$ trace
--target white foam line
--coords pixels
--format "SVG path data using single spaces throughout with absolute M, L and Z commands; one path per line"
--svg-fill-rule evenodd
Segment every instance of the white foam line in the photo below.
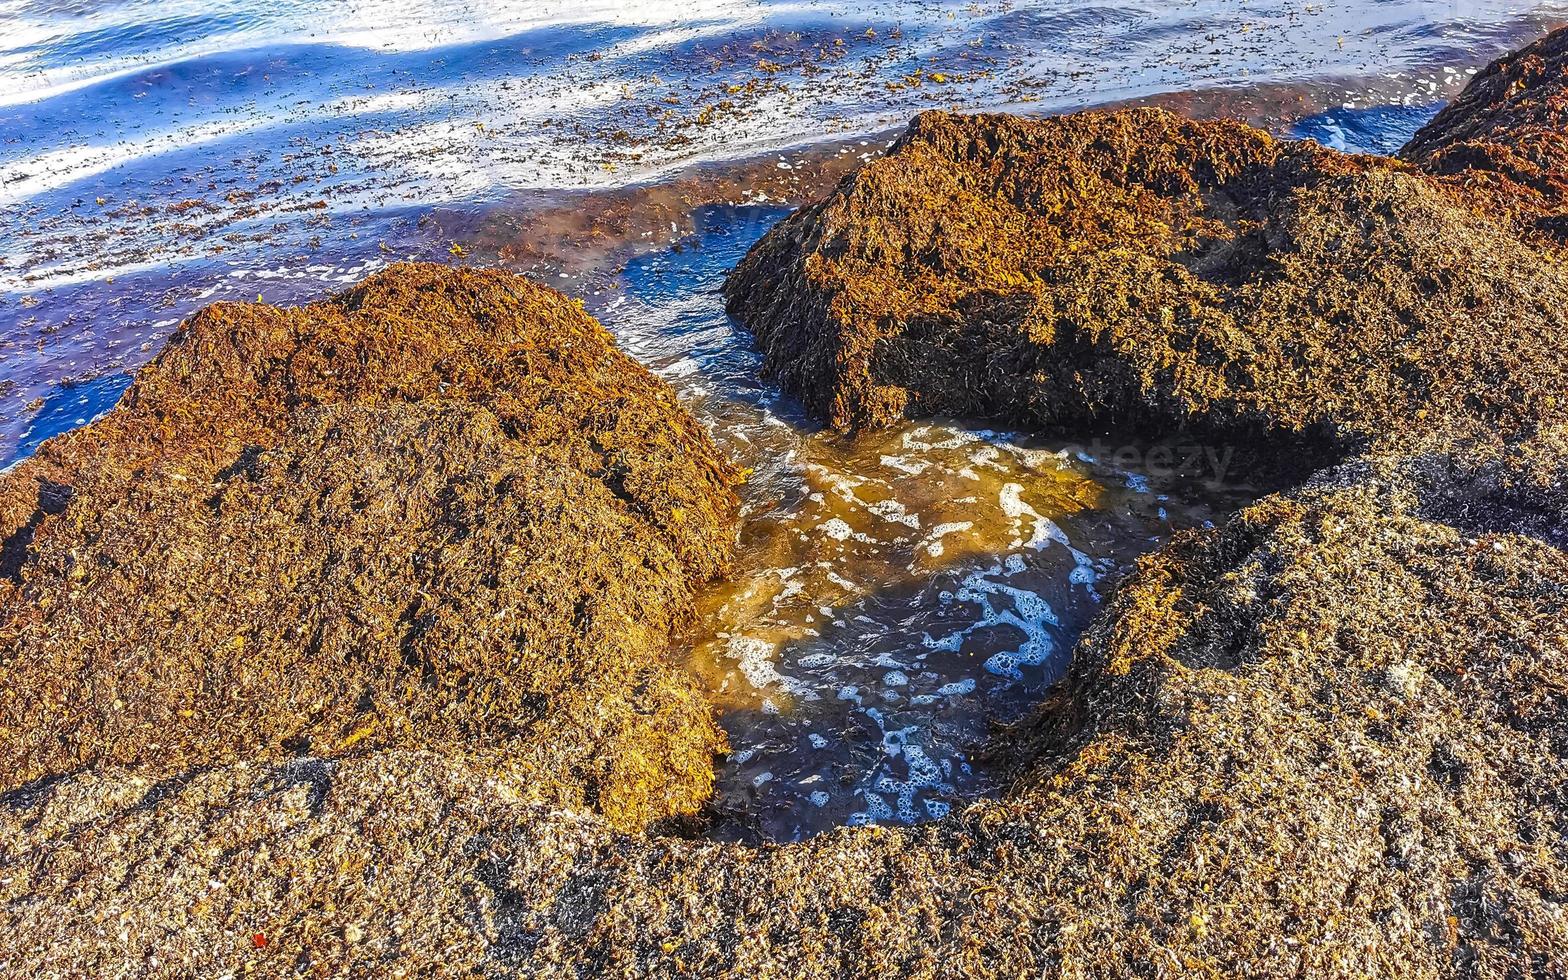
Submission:
M 783 3 L 765 12 L 748 0 L 574 0 L 570 3 L 529 0 L 497 0 L 478 6 L 441 0 L 356 0 L 349 19 L 335 3 L 292 7 L 306 16 L 284 16 L 177 45 L 165 44 L 65 66 L 25 71 L 27 60 L 19 51 L 45 47 L 61 34 L 127 33 L 149 22 L 209 15 L 211 6 L 198 0 L 159 0 L 152 2 L 107 5 L 106 14 L 44 21 L 24 19 L 11 4 L 0 4 L 0 23 L 6 24 L 0 63 L 13 69 L 0 74 L 0 106 L 39 102 L 83 87 L 231 51 L 316 44 L 392 53 L 405 53 L 505 39 L 532 29 L 566 26 L 669 28 L 620 46 L 630 53 L 682 42 L 704 34 L 741 29 L 768 16 L 798 16 L 811 7 Z M 356 29 L 355 23 L 377 26 Z

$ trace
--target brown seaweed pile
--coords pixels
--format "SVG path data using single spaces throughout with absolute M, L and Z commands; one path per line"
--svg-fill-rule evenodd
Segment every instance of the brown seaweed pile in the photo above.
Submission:
M 932 113 L 919 116 L 890 152 L 845 181 L 824 201 L 796 212 L 759 243 L 726 285 L 731 312 L 755 332 L 769 372 L 832 426 L 851 430 L 929 414 L 996 415 L 1052 432 L 1134 427 L 1162 435 L 1182 430 L 1244 447 L 1300 447 L 1299 460 L 1318 464 L 1404 433 L 1446 430 L 1512 432 L 1560 414 L 1568 367 L 1558 335 L 1568 303 L 1568 274 L 1447 187 L 1399 162 L 1347 155 L 1307 142 L 1282 142 L 1240 123 L 1189 121 L 1161 110 L 1140 109 L 1039 120 Z
M 1245 510 L 1216 532 L 1190 533 L 1146 561 L 1083 641 L 1059 699 L 1017 737 L 1028 760 L 1011 794 L 919 828 L 841 830 L 794 845 L 757 848 L 613 834 L 597 820 L 527 802 L 528 788 L 485 755 L 397 750 L 207 768 L 163 785 L 105 767 L 57 781 L 0 809 L 1 922 L 16 941 L 0 958 L 6 975 L 365 975 L 1014 977 L 1018 976 L 1553 977 L 1568 971 L 1568 781 L 1568 557 L 1538 536 L 1477 525 L 1501 494 L 1540 513 L 1563 513 L 1561 488 L 1532 492 L 1512 476 L 1530 453 L 1503 459 L 1480 449 L 1460 464 L 1442 456 L 1360 459 Z M 1537 451 L 1560 461 L 1563 439 Z
M 1516 216 L 1524 228 L 1558 244 L 1568 243 L 1568 30 L 1559 30 L 1491 65 L 1409 142 L 1399 155 L 1433 173 L 1451 176 L 1472 191 L 1488 207 L 1505 209 Z
M 647 793 L 598 816 L 538 791 L 531 759 L 612 760 L 636 751 L 634 786 L 712 744 L 707 718 L 660 707 L 648 651 L 692 580 L 723 566 L 728 473 L 691 424 L 556 295 L 502 278 L 408 269 L 306 311 L 223 308 L 190 325 L 116 412 L 6 478 L 9 574 L 4 736 L 41 779 L 0 802 L 0 975 L 927 977 L 1560 977 L 1568 974 L 1568 428 L 1559 420 L 1566 288 L 1557 260 L 1474 206 L 1456 182 L 1149 111 L 1046 122 L 923 116 L 898 149 L 764 241 L 730 288 L 782 378 L 836 425 L 868 425 L 916 412 L 986 409 L 1049 426 L 1103 422 L 1213 432 L 1274 458 L 1312 448 L 1333 465 L 1143 559 L 1082 640 L 1054 700 L 1010 734 L 1017 775 L 1009 794 L 917 828 L 840 830 L 797 844 L 759 848 L 617 832 Z M 303 662 L 324 707 L 257 708 L 258 692 L 296 688 L 246 675 L 248 650 Z M 206 740 L 166 692 L 148 709 L 125 698 L 160 691 L 158 641 L 172 663 L 219 666 L 233 688 L 190 674 Z M 424 355 L 402 360 L 373 339 L 427 301 L 398 288 L 405 278 L 436 292 L 437 327 L 411 329 Z M 285 623 L 284 611 L 339 637 L 335 671 L 311 665 L 310 648 L 241 622 Z M 354 683 L 389 717 L 345 750 L 343 692 Z M 523 685 L 552 685 L 521 733 L 484 709 Z M 482 649 L 455 639 L 503 609 L 538 626 Z M 604 523 L 579 527 L 559 504 L 542 518 L 561 491 L 604 503 Z M 243 751 L 226 726 L 311 741 L 292 759 L 281 739 Z M 167 740 L 188 767 L 159 782 L 151 739 Z M 614 676 L 544 654 L 549 637 Z M 494 582 L 449 571 L 477 550 Z M 384 598 L 400 586 L 420 597 L 411 620 Z M 573 615 L 559 617 L 557 570 L 572 584 Z M 205 554 L 164 567 L 154 547 Z M 495 548 L 525 541 L 516 572 Z M 626 740 L 595 743 L 596 722 Z
M 106 419 L 54 441 L 0 482 L 7 577 L 0 596 L 0 753 L 5 788 L 109 763 L 164 777 L 219 763 L 400 746 L 504 750 L 508 767 L 528 770 L 539 797 L 594 808 L 627 827 L 697 808 L 712 789 L 711 758 L 721 741 L 695 684 L 661 658 L 671 629 L 689 612 L 693 587 L 722 570 L 734 535 L 733 473 L 667 386 L 613 348 L 608 333 L 565 296 L 503 274 L 400 265 L 329 301 L 294 310 L 217 304 L 191 319 Z

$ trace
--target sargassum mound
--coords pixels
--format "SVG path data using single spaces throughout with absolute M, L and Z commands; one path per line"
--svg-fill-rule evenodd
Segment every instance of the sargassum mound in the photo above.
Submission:
M 1568 512 L 1560 481 L 1540 481 L 1536 461 L 1568 448 L 1562 436 L 1513 456 L 1473 453 L 1359 458 L 1243 510 L 1218 530 L 1187 534 L 1144 560 L 1079 646 L 1068 679 L 1035 721 L 1014 733 L 1020 773 L 1009 794 L 916 829 L 845 828 L 799 844 L 758 848 L 616 833 L 601 818 L 536 802 L 527 778 L 496 764 L 493 753 L 399 749 L 207 766 L 161 782 L 103 765 L 52 781 L 0 805 L 0 924 L 15 941 L 0 957 L 0 973 L 22 976 L 255 974 L 798 977 L 1234 976 L 1394 978 L 1560 976 L 1567 970 L 1568 816 L 1568 556 L 1542 534 Z M 1495 513 L 1536 515 L 1537 523 L 1499 530 L 1479 522 Z
M 0 478 L 0 540 L 6 541 L 0 599 L 0 787 L 14 789 L 105 764 L 161 779 L 228 762 L 401 747 L 488 751 L 543 799 L 596 810 L 627 828 L 697 809 L 712 789 L 712 755 L 723 742 L 693 681 L 662 658 L 671 627 L 688 614 L 692 589 L 724 568 L 735 531 L 734 473 L 666 385 L 614 348 L 607 332 L 567 297 L 506 274 L 396 265 L 337 298 L 298 309 L 219 304 L 192 317 L 105 419 L 45 444 L 38 456 Z
M 870 163 L 822 202 L 799 210 L 764 237 L 726 283 L 729 310 L 755 333 L 769 373 L 829 424 L 842 429 L 874 427 L 911 415 L 999 416 L 1036 429 L 1082 433 L 1109 427 L 1166 435 L 1177 431 L 1299 461 L 1298 472 L 1355 452 L 1440 432 L 1508 434 L 1563 415 L 1568 365 L 1561 328 L 1568 303 L 1568 272 L 1520 236 L 1512 221 L 1479 211 L 1463 189 L 1394 160 L 1346 155 L 1309 142 L 1283 142 L 1239 123 L 1190 121 L 1154 108 L 1036 120 L 928 113 L 917 118 L 886 156 Z
M 1451 177 L 1472 192 L 1483 206 L 1512 214 L 1525 230 L 1549 244 L 1568 245 L 1568 30 L 1559 30 L 1489 66 L 1403 148 L 1399 155 L 1433 173 Z
M 1017 772 L 1009 792 L 923 827 L 844 829 L 798 844 L 756 848 L 616 831 L 616 810 L 566 809 L 537 791 L 535 769 L 498 762 L 535 743 L 477 725 L 475 739 L 371 738 L 338 752 L 313 733 L 306 753 L 185 750 L 208 761 L 154 778 L 146 756 L 99 754 L 72 767 L 53 745 L 25 757 L 52 776 L 7 794 L 0 810 L 0 975 L 440 975 L 786 977 L 1555 977 L 1568 975 L 1568 474 L 1568 429 L 1561 421 L 1563 276 L 1525 211 L 1479 214 L 1466 181 L 1146 112 L 1047 122 L 923 116 L 896 151 L 766 238 L 729 286 L 733 307 L 756 327 L 773 371 L 830 422 L 858 427 L 917 412 L 986 410 L 1046 428 L 1113 424 L 1228 439 L 1305 476 L 1210 529 L 1185 533 L 1141 561 L 1079 644 L 1067 678 L 1034 717 L 1008 734 Z M 101 492 L 74 462 L 101 434 L 53 443 L 7 492 L 14 592 L 104 616 L 69 584 L 97 526 L 111 543 L 154 533 L 119 506 L 176 514 L 153 484 L 125 494 L 170 452 L 216 487 L 175 497 L 197 519 L 242 536 L 257 521 L 324 522 L 318 545 L 363 540 L 362 569 L 393 560 L 351 522 L 406 493 L 356 495 L 353 472 L 430 492 L 410 457 L 477 479 L 534 450 L 529 428 L 509 426 L 401 395 L 292 407 L 279 430 L 229 414 L 233 440 L 176 451 L 150 434 L 185 417 L 137 394 L 90 433 L 134 429 L 136 480 L 109 472 Z M 634 479 L 622 483 L 617 514 L 646 521 L 687 580 L 721 566 L 727 469 L 680 436 L 699 466 L 678 505 L 700 520 L 690 538 Z M 522 507 L 482 480 L 449 498 L 465 534 L 490 535 L 470 509 Z M 603 486 L 600 464 L 569 430 L 599 416 L 586 410 L 555 432 L 584 487 Z M 567 546 L 523 518 L 504 518 L 494 547 L 519 535 L 550 555 Z M 573 711 L 564 710 L 559 751 L 595 758 Z M 279 360 L 279 376 L 337 377 L 329 358 Z M 460 733 L 413 713 L 397 732 Z M 409 366 L 411 391 L 453 391 L 424 380 L 428 357 Z M 596 557 L 624 551 L 626 539 L 594 540 Z M 460 446 L 441 457 L 420 425 Z M 116 568 L 89 564 L 81 584 Z M 258 543 L 236 553 L 266 565 Z

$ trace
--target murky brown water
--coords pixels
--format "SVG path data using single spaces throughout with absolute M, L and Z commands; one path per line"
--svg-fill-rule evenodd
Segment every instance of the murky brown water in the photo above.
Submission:
M 675 250 L 647 255 L 628 264 L 613 298 L 596 311 L 627 349 L 676 385 L 728 453 L 753 472 L 744 491 L 746 517 L 736 574 L 701 597 L 687 661 L 712 692 L 735 751 L 720 766 L 721 835 L 792 839 L 848 822 L 912 822 L 939 816 L 960 800 L 992 788 L 975 755 L 996 722 L 1016 717 L 1062 673 L 1076 637 L 1095 613 L 1107 582 L 1177 528 L 1200 525 L 1249 498 L 1243 474 L 1228 471 L 1228 457 L 1203 457 L 1199 447 L 1066 446 L 955 422 L 917 423 L 852 439 L 817 430 L 757 376 L 758 360 L 748 336 L 726 318 L 719 290 L 724 274 L 782 208 L 707 208 L 696 214 L 697 232 Z

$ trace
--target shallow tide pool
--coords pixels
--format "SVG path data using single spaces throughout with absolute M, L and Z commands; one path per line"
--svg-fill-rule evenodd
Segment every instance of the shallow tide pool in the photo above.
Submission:
M 636 259 L 625 268 L 617 297 L 595 310 L 624 348 L 675 385 L 729 455 L 752 473 L 744 489 L 745 522 L 736 573 L 700 597 L 697 622 L 685 639 L 688 663 L 710 690 L 734 750 L 719 766 L 720 834 L 792 840 L 843 823 L 911 823 L 936 817 L 995 786 L 976 756 L 997 723 L 1018 718 L 1066 668 L 1074 640 L 1097 610 L 1108 582 L 1178 528 L 1203 525 L 1248 499 L 1250 491 L 1223 452 L 1195 446 L 1049 442 L 956 421 L 920 422 L 853 438 L 820 431 L 763 380 L 750 337 L 726 316 L 720 291 L 724 275 L 782 209 L 728 206 L 697 213 L 697 233 L 673 249 Z

